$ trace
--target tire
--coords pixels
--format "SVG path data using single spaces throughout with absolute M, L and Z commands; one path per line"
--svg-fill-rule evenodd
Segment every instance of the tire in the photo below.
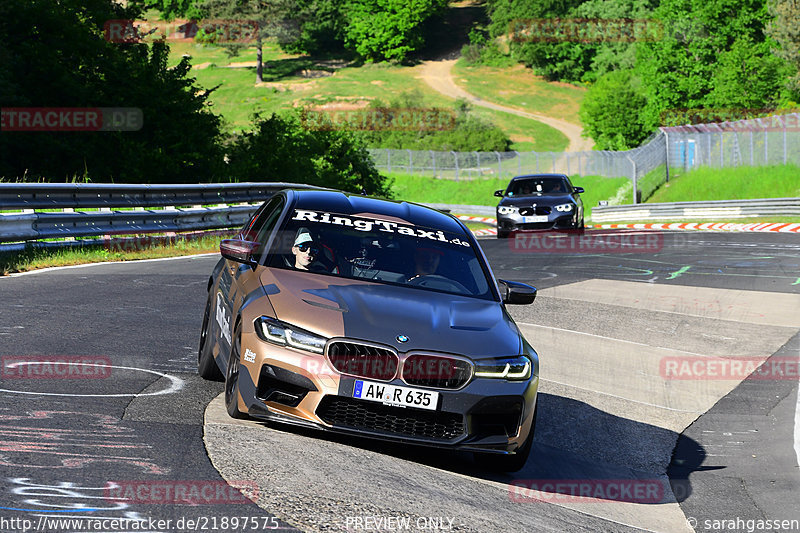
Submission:
M 233 418 L 241 419 L 248 418 L 246 414 L 241 412 L 238 407 L 238 403 L 240 396 L 238 382 L 239 378 L 240 356 L 241 326 L 237 324 L 232 339 L 232 345 L 225 378 L 225 392 L 224 394 L 226 409 L 229 415 Z
M 516 450 L 516 453 L 512 455 L 505 455 L 474 452 L 474 461 L 481 466 L 489 470 L 499 472 L 515 472 L 521 470 L 527 463 L 531 450 L 534 437 L 536 421 L 536 417 L 538 410 L 538 404 L 535 409 L 531 428 L 528 436 L 522 446 Z
M 205 309 L 198 353 L 198 373 L 203 379 L 214 381 L 223 381 L 224 377 L 221 372 L 214 359 L 212 351 L 213 344 L 209 338 L 209 327 L 213 296 L 213 292 L 210 292 Z
M 510 233 L 511 232 L 500 230 L 498 228 L 496 236 L 499 239 L 505 239 L 509 237 Z
M 577 231 L 579 234 L 583 234 L 585 231 L 585 227 L 584 218 L 582 217 L 579 223 L 576 227 Z

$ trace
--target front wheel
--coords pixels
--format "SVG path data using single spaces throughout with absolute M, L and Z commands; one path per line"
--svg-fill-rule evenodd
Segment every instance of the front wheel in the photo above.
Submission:
M 246 414 L 241 412 L 238 407 L 238 403 L 240 398 L 239 387 L 240 353 L 241 326 L 237 325 L 233 335 L 232 344 L 228 365 L 225 377 L 225 403 L 228 414 L 233 418 L 241 419 L 248 418 Z
M 215 381 L 222 381 L 224 377 L 221 372 L 214 359 L 212 351 L 213 343 L 209 337 L 209 330 L 213 296 L 213 292 L 210 292 L 205 309 L 202 326 L 198 356 L 198 374 L 205 379 Z

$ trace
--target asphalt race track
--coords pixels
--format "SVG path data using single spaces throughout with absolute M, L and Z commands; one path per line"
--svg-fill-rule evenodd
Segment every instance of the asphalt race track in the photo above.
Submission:
M 208 275 L 217 258 L 211 256 L 67 268 L 1 279 L 0 355 L 2 359 L 0 419 L 0 531 L 209 531 L 280 530 L 328 531 L 721 531 L 786 530 L 800 519 L 797 419 L 798 362 L 800 355 L 800 243 L 792 234 L 587 232 L 583 242 L 570 235 L 557 240 L 481 240 L 497 277 L 529 282 L 541 289 L 534 305 L 509 309 L 541 357 L 540 409 L 534 448 L 526 468 L 510 476 L 480 470 L 467 455 L 320 434 L 313 431 L 227 418 L 219 398 L 223 385 L 196 377 L 196 354 Z M 53 361 L 70 362 L 73 373 L 60 376 Z M 108 522 L 90 529 L 102 517 Z

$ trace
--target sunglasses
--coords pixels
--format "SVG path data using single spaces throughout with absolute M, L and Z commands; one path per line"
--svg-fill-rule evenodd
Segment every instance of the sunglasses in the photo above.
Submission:
M 297 246 L 300 251 L 305 253 L 306 252 L 311 253 L 309 254 L 315 255 L 319 253 L 319 248 L 315 246 L 310 243 L 306 242 L 307 243 L 302 243 L 298 245 Z

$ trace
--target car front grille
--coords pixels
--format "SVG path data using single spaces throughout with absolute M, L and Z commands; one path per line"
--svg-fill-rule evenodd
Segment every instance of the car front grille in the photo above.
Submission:
M 389 406 L 357 399 L 329 395 L 322 399 L 316 411 L 321 420 L 333 426 L 348 429 L 365 430 L 392 435 L 432 439 L 443 441 L 450 441 L 464 435 L 465 427 L 463 416 L 454 413 L 421 411 L 416 409 Z
M 532 207 L 521 207 L 519 210 L 519 214 L 523 216 L 530 216 L 537 215 L 541 216 L 550 214 L 553 209 L 549 206 L 534 206 Z
M 472 377 L 472 365 L 464 360 L 445 356 L 421 354 L 413 354 L 404 361 L 402 373 L 403 380 L 410 385 L 450 389 L 458 389 L 464 386 Z
M 343 374 L 385 381 L 390 381 L 395 377 L 399 364 L 399 359 L 396 353 L 389 349 L 347 341 L 334 341 L 328 346 L 327 351 L 328 358 L 335 369 Z

